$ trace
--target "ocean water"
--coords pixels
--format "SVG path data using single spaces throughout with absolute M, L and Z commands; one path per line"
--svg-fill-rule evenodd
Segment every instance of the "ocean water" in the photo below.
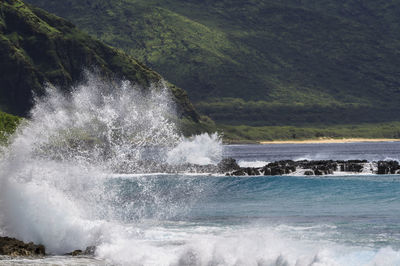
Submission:
M 231 145 L 226 147 L 224 151 L 224 156 L 236 158 L 242 166 L 256 167 L 263 166 L 269 162 L 281 160 L 366 160 L 370 161 L 389 160 L 399 160 L 400 142 L 374 142 L 370 143 L 338 143 L 334 144 L 330 143 L 308 144 L 284 144 L 246 145 Z
M 235 157 L 241 165 L 262 165 L 270 161 L 289 159 L 366 159 L 370 160 L 399 159 L 400 143 L 376 143 L 284 145 L 241 145 L 223 146 L 218 136 L 205 134 L 188 138 L 180 136 L 178 129 L 168 118 L 174 109 L 167 91 L 159 83 L 155 88 L 156 93 L 145 93 L 126 82 L 111 85 L 89 74 L 87 80 L 67 96 L 49 87 L 48 96 L 37 101 L 30 120 L 22 125 L 0 156 L 0 234 L 45 245 L 50 256 L 40 259 L 0 258 L 0 265 L 286 265 L 400 265 L 400 177 L 395 175 L 380 176 L 362 175 L 312 177 L 308 176 L 236 177 L 189 173 L 168 174 L 164 173 L 141 174 L 153 166 L 153 161 L 172 164 L 189 163 L 209 164 L 217 162 L 225 156 Z M 97 246 L 95 256 L 69 257 L 62 254 L 90 246 Z
M 105 179 L 106 190 L 115 196 L 101 203 L 113 211 L 101 219 L 90 219 L 62 211 L 58 213 L 46 208 L 51 214 L 41 214 L 54 220 L 43 228 L 41 234 L 60 234 L 43 236 L 49 250 L 59 254 L 91 244 L 97 244 L 96 258 L 51 257 L 41 260 L 24 261 L 24 263 L 94 265 L 400 265 L 400 176 L 365 176 L 359 175 L 323 177 L 284 176 L 266 177 L 237 177 L 157 174 L 153 175 L 115 175 Z M 88 242 L 86 234 L 92 234 L 93 239 Z M 58 242 L 52 243 L 52 238 L 57 238 Z
M 254 177 L 250 178 L 236 177 L 172 176 L 152 176 L 148 181 L 156 191 L 163 191 L 162 196 L 166 202 L 173 202 L 179 206 L 168 220 L 159 219 L 156 226 L 147 229 L 148 220 L 142 232 L 146 235 L 139 242 L 135 253 L 139 251 L 137 264 L 192 265 L 398 265 L 400 261 L 400 220 L 399 211 L 400 179 L 395 176 L 378 177 L 374 176 L 349 176 L 325 178 L 293 177 Z M 134 178 L 124 179 L 124 188 L 131 186 L 137 182 Z M 129 247 L 126 251 L 119 250 L 117 257 L 122 258 L 131 253 Z M 98 252 L 108 252 L 110 246 Z M 172 192 L 171 187 L 180 187 Z M 194 190 L 198 191 L 192 199 Z M 151 210 L 158 209 L 153 206 Z

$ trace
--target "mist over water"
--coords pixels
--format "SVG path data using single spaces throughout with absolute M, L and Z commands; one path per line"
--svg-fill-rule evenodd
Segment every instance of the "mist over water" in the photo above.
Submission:
M 265 155 L 265 146 L 234 146 L 224 149 L 217 134 L 204 134 L 188 138 L 182 137 L 176 124 L 175 106 L 169 91 L 162 83 L 143 89 L 125 81 L 107 81 L 95 75 L 88 73 L 85 81 L 66 94 L 48 86 L 46 96 L 36 100 L 30 119 L 22 123 L 0 157 L 0 234 L 44 244 L 50 253 L 59 255 L 89 246 L 96 246 L 96 260 L 88 258 L 49 257 L 31 263 L 138 265 L 334 265 L 400 265 L 400 187 L 399 176 L 371 176 L 301 177 L 297 176 L 244 178 L 175 173 L 154 173 L 154 167 L 160 164 L 178 165 L 191 164 L 217 164 L 224 155 L 236 156 L 245 166 L 257 165 L 274 159 L 304 156 L 293 152 L 293 147 L 269 148 L 270 154 Z M 235 153 L 234 149 L 246 149 L 246 152 Z M 372 154 L 378 149 L 373 146 L 368 154 Z
M 179 164 L 186 163 L 199 164 L 201 165 L 216 164 L 221 160 L 223 152 L 223 148 L 222 143 L 220 136 L 216 133 L 212 134 L 213 135 L 203 134 L 194 136 L 188 139 L 184 139 L 174 148 L 167 153 L 167 162 L 174 165 Z

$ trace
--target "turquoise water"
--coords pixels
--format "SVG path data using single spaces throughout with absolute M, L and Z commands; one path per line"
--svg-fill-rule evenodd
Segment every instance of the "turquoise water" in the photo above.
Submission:
M 109 183 L 110 189 L 122 192 L 116 206 L 125 206 L 120 209 L 119 217 L 123 217 L 123 224 L 135 224 L 142 234 L 139 243 L 146 246 L 139 249 L 143 256 L 136 262 L 151 265 L 161 264 L 166 265 L 400 265 L 400 177 L 393 175 L 384 176 L 362 175 L 319 177 L 291 176 L 257 177 L 239 177 L 180 175 L 148 175 L 144 178 L 140 176 L 114 177 Z M 126 252 L 120 250 L 111 256 L 122 258 Z M 140 245 L 131 239 L 127 242 L 132 246 Z M 153 259 L 141 260 L 147 256 Z M 100 254 L 105 251 L 100 248 Z
M 360 175 L 324 177 L 287 176 L 265 177 L 255 177 L 177 176 L 163 175 L 161 176 L 147 176 L 145 181 L 133 178 L 118 180 L 119 185 L 124 187 L 126 195 L 118 205 L 123 206 L 133 202 L 131 214 L 137 214 L 137 208 L 145 206 L 154 213 L 146 213 L 140 212 L 141 217 L 131 215 L 132 222 L 138 218 L 143 219 L 143 215 L 149 218 L 164 216 L 166 220 L 188 222 L 200 225 L 229 226 L 255 223 L 273 226 L 284 225 L 299 227 L 314 227 L 309 237 L 316 237 L 322 228 L 325 235 L 324 240 L 329 240 L 340 243 L 361 246 L 365 245 L 376 248 L 388 246 L 400 249 L 400 176 L 364 176 Z M 143 192 L 140 188 L 151 189 L 157 194 L 157 201 L 142 196 Z M 171 210 L 171 205 L 175 207 Z

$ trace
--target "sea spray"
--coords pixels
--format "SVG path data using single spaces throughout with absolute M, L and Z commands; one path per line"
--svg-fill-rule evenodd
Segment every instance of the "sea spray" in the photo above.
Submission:
M 211 136 L 205 133 L 203 134 L 194 136 L 190 138 L 186 139 L 182 139 L 176 147 L 171 150 L 167 153 L 167 162 L 170 164 L 175 164 L 188 163 L 202 165 L 213 164 L 217 164 L 221 160 L 223 151 L 222 146 L 222 141 L 220 137 L 217 133 L 212 134 Z
M 134 86 L 127 81 L 123 81 L 115 85 L 96 76 L 88 74 L 86 83 L 78 86 L 69 94 L 65 95 L 50 87 L 47 88 L 47 96 L 38 100 L 31 113 L 32 121 L 24 131 L 25 139 L 33 140 L 34 143 L 23 143 L 24 147 L 33 147 L 38 155 L 51 159 L 68 160 L 90 165 L 96 164 L 110 170 L 117 171 L 123 167 L 127 171 L 134 171 L 137 164 L 145 155 L 150 156 L 146 152 L 149 147 L 157 147 L 167 149 L 176 145 L 180 138 L 176 126 L 169 118 L 175 114 L 175 108 L 167 88 L 154 85 L 146 90 Z M 161 158 L 150 158 L 155 160 Z M 161 154 L 154 154 L 155 157 Z
M 30 114 L 30 119 L 21 124 L 2 157 L 0 163 L 0 227 L 2 233 L 26 241 L 31 241 L 44 244 L 49 252 L 59 254 L 109 241 L 115 233 L 127 230 L 123 225 L 125 222 L 136 223 L 146 219 L 161 219 L 175 215 L 177 211 L 183 211 L 196 197 L 195 189 L 189 180 L 179 193 L 186 190 L 177 197 L 174 191 L 166 191 L 154 186 L 151 179 L 138 179 L 136 195 L 123 195 L 121 186 L 113 182 L 112 173 L 140 173 L 155 163 L 165 163 L 170 160 L 172 152 L 183 142 L 193 148 L 180 152 L 193 152 L 195 148 L 188 139 L 181 136 L 175 122 L 175 107 L 169 90 L 161 82 L 145 89 L 136 86 L 127 81 L 109 81 L 87 72 L 85 81 L 67 93 L 50 86 L 46 86 L 46 96 L 35 99 L 36 103 Z M 208 144 L 220 147 L 220 142 L 216 136 L 201 135 L 201 146 L 209 138 Z M 207 151 L 201 153 L 202 160 L 208 163 L 218 161 L 214 149 L 209 149 L 213 158 L 207 161 Z M 181 156 L 182 163 L 187 163 L 190 156 Z

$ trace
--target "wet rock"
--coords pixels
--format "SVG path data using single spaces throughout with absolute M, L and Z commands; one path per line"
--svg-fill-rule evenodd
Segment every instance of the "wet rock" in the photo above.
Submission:
M 400 168 L 399 163 L 396 161 L 379 161 L 377 167 L 377 174 L 381 174 L 379 175 L 386 174 L 396 174 Z
M 341 162 L 340 169 L 341 171 L 346 172 L 360 172 L 363 170 L 365 162 L 364 164 L 364 162 L 352 160 L 353 161 L 346 161 L 342 163 Z
M 366 163 L 369 161 L 365 160 L 349 160 L 345 162 L 350 163 L 354 163 L 359 164 Z
M 246 174 L 245 170 L 244 169 L 240 169 L 231 173 L 232 176 L 245 176 Z
M 384 174 L 400 174 L 400 166 L 398 161 L 382 161 L 369 163 L 367 160 L 350 160 L 346 161 L 340 160 L 319 160 L 313 161 L 303 160 L 299 161 L 285 160 L 273 162 L 268 164 L 261 168 L 255 167 L 245 167 L 243 168 L 239 167 L 234 159 L 229 158 L 222 162 L 218 167 L 219 170 L 224 169 L 235 169 L 234 171 L 226 172 L 226 175 L 243 176 L 254 176 L 261 175 L 268 176 L 287 175 L 299 171 L 304 173 L 304 175 L 331 175 L 336 171 L 359 173 L 363 172 L 366 169 L 370 169 L 371 173 Z M 373 166 L 376 166 L 377 171 L 375 171 Z
M 83 256 L 94 255 L 96 250 L 96 247 L 94 246 L 90 246 L 86 248 L 85 251 L 80 250 L 80 249 L 72 251 L 73 252 L 67 253 L 64 255 L 74 256 Z
M 259 170 L 257 169 L 259 168 L 254 168 L 248 167 L 243 169 L 246 174 L 250 176 L 254 176 L 259 175 L 261 174 Z
M 262 168 L 262 173 L 266 176 L 270 176 L 271 174 L 271 169 L 265 166 L 265 167 Z
M 335 161 L 329 160 L 321 160 L 317 161 L 298 161 L 297 164 L 299 168 L 313 170 L 316 176 L 317 175 L 324 175 L 333 174 L 333 172 L 337 170 L 337 164 Z
M 313 168 L 316 175 L 327 175 L 333 174 L 334 170 L 336 170 L 336 166 L 330 165 L 320 165 Z M 318 171 L 318 174 L 317 173 Z
M 31 242 L 29 243 L 25 243 L 21 241 L 14 238 L 4 237 L 0 237 L 0 255 L 4 255 L 16 257 L 17 256 L 25 256 L 32 257 L 41 256 L 45 256 L 45 247 L 42 245 L 37 245 Z
M 285 168 L 283 168 L 279 166 L 277 166 L 269 168 L 271 169 L 271 175 L 275 176 L 276 175 L 282 175 L 286 174 L 286 172 Z
M 83 255 L 83 251 L 78 249 L 79 250 L 75 250 L 69 253 L 64 254 L 66 255 L 71 256 L 78 256 Z
M 265 175 L 282 175 L 289 174 L 296 171 L 296 162 L 295 162 L 291 160 L 286 160 L 282 161 L 279 161 L 271 163 L 270 163 L 262 168 L 261 170 L 264 174 Z
M 85 251 L 84 254 L 87 255 L 95 255 L 96 250 L 96 246 L 88 246 Z
M 324 171 L 317 169 L 314 171 L 315 175 L 323 175 L 326 173 Z
M 217 167 L 220 172 L 230 172 L 240 170 L 240 166 L 237 163 L 235 159 L 231 158 L 225 158 L 221 160 L 222 161 L 218 163 Z
M 314 171 L 312 170 L 306 170 L 305 172 L 304 170 L 304 175 L 309 176 L 313 176 L 314 175 Z

